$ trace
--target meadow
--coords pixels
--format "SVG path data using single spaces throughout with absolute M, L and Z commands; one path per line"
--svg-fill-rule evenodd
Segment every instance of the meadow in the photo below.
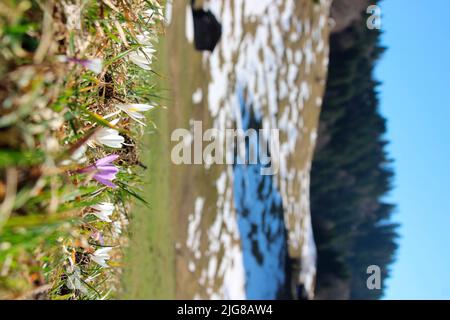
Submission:
M 132 203 L 139 202 L 148 207 L 148 201 L 143 198 L 142 177 L 147 168 L 141 161 L 142 137 L 154 130 L 151 112 L 158 110 L 158 91 L 155 86 L 159 76 L 150 69 L 156 45 L 163 28 L 162 6 L 155 0 L 99 1 L 44 1 L 6 0 L 0 6 L 0 102 L 0 299 L 105 299 L 117 297 L 122 290 L 123 256 L 128 244 L 128 226 L 132 213 Z

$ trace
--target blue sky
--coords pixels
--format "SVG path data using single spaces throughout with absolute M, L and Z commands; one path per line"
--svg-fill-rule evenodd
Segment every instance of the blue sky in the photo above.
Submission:
M 389 198 L 399 206 L 394 219 L 402 224 L 396 262 L 392 267 L 391 278 L 387 280 L 386 299 L 450 299 L 450 142 L 450 32 L 448 24 L 450 16 L 450 0 L 412 0 L 386 0 L 380 3 L 382 14 L 383 44 L 389 48 L 377 66 L 376 77 L 384 83 L 380 88 L 381 111 L 388 119 L 388 140 L 392 141 L 388 149 L 390 155 L 395 161 L 394 167 L 396 174 L 395 187 Z

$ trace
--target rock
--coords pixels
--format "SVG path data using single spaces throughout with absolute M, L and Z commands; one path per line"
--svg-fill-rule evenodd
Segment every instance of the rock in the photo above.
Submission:
M 334 0 L 332 4 L 331 11 L 331 16 L 335 23 L 334 27 L 331 32 L 334 33 L 338 33 L 344 30 L 354 22 L 362 18 L 361 12 L 365 11 L 371 3 L 369 0 Z

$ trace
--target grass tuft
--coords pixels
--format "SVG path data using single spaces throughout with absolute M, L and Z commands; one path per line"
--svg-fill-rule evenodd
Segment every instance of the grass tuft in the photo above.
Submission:
M 106 299 L 115 297 L 119 289 L 123 251 L 128 242 L 127 226 L 130 216 L 130 207 L 134 201 L 146 202 L 140 193 L 141 177 L 144 169 L 140 161 L 140 140 L 150 129 L 141 125 L 127 113 L 117 108 L 116 104 L 152 104 L 159 95 L 155 86 L 157 75 L 151 71 L 152 48 L 163 30 L 162 8 L 157 0 L 64 0 L 58 1 L 4 0 L 0 7 L 0 152 L 0 299 Z M 113 154 L 119 156 L 104 169 L 97 161 Z M 146 114 L 148 123 L 152 123 L 150 110 Z

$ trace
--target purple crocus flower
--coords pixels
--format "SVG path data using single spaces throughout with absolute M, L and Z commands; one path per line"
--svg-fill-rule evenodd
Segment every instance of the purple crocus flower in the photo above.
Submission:
M 104 239 L 102 235 L 99 231 L 96 231 L 92 233 L 91 236 L 94 240 L 98 241 L 103 247 L 104 243 Z
M 117 186 L 112 182 L 115 178 L 119 170 L 116 166 L 110 164 L 120 156 L 113 154 L 100 159 L 96 161 L 94 165 L 89 166 L 79 170 L 80 173 L 93 173 L 93 178 L 100 183 L 104 185 L 109 187 L 116 188 Z

